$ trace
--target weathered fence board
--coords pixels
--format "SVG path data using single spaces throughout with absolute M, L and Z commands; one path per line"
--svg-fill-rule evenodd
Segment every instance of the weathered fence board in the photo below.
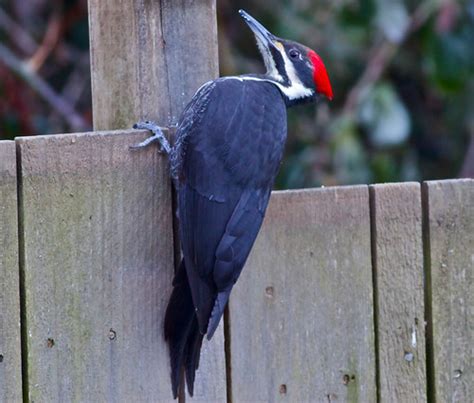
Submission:
M 431 387 L 437 402 L 471 402 L 474 395 L 474 281 L 473 277 L 474 267 L 474 180 L 465 180 L 439 181 L 426 182 L 423 187 L 425 212 L 426 266 L 431 293 L 429 299 L 432 323 L 432 343 L 431 350 L 433 357 L 430 368 L 433 378 Z
M 378 375 L 379 383 L 378 394 L 380 402 L 423 402 L 427 401 L 426 390 L 426 378 L 423 271 L 422 218 L 420 185 L 416 183 L 377 185 L 370 186 L 372 234 L 372 255 L 374 274 L 375 306 L 376 320 Z
M 217 32 L 215 0 L 184 1 L 166 0 L 140 1 L 136 0 L 89 0 L 89 10 L 91 53 L 91 73 L 93 94 L 94 128 L 98 130 L 129 127 L 138 120 L 153 119 L 165 126 L 176 122 L 184 107 L 201 84 L 218 76 Z
M 173 271 L 173 249 L 171 196 L 165 159 L 154 148 L 138 153 L 130 151 L 128 147 L 145 137 L 145 133 L 133 133 L 129 131 L 46 136 L 16 139 L 21 155 L 21 170 L 22 180 L 20 202 L 24 243 L 24 273 L 27 338 L 27 377 L 30 401 L 171 401 L 166 345 L 163 339 L 162 322 Z
M 21 401 L 22 394 L 21 367 L 20 316 L 19 271 L 17 210 L 17 190 L 15 144 L 13 141 L 0 141 L 0 402 L 12 402 Z
M 231 394 L 234 402 L 265 402 L 276 401 L 309 402 L 343 401 L 375 402 L 376 395 L 371 254 L 368 187 L 360 186 L 275 193 L 272 197 L 265 221 L 247 265 L 235 287 L 230 303 L 230 334 Z

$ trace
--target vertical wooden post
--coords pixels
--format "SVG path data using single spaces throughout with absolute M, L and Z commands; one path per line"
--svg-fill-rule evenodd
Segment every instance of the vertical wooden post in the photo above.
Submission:
M 152 119 L 164 126 L 175 123 L 184 107 L 201 84 L 218 76 L 217 32 L 215 0 L 188 1 L 184 0 L 126 0 L 122 1 L 108 0 L 89 0 L 90 41 L 91 45 L 91 68 L 94 128 L 98 130 L 120 128 L 130 128 L 135 121 L 146 119 Z
M 471 402 L 474 395 L 474 373 L 473 369 L 474 323 L 473 307 L 474 299 L 474 180 L 435 181 L 425 182 L 423 186 L 425 251 L 425 260 L 427 280 L 429 332 L 429 363 L 430 382 L 428 390 L 432 401 L 441 402 Z
M 379 388 L 378 393 L 380 402 L 403 401 L 426 402 L 426 389 L 425 338 L 423 276 L 423 262 L 421 197 L 420 184 L 414 183 L 375 185 L 370 186 L 372 235 L 372 256 L 374 279 L 378 369 Z
M 0 141 L 0 402 L 20 401 L 22 396 L 21 367 L 20 321 L 19 272 L 18 243 L 17 208 L 17 185 L 15 143 L 11 141 Z
M 89 0 L 89 8 L 93 110 L 95 129 L 128 128 L 138 120 L 151 119 L 163 126 L 177 123 L 181 112 L 196 90 L 205 82 L 218 76 L 217 28 L 216 19 L 216 0 L 189 1 L 183 0 L 156 0 L 152 1 L 134 0 L 117 1 L 111 0 Z M 204 343 L 200 367 L 196 379 L 194 401 L 219 401 L 226 398 L 223 330 L 222 326 L 210 344 Z M 168 379 L 169 371 L 166 364 L 157 376 Z M 164 157 L 160 159 L 160 169 L 166 169 L 167 164 Z M 137 153 L 136 158 L 147 158 L 144 154 Z M 164 236 L 171 236 L 171 227 Z M 149 357 L 158 360 L 163 357 Z M 169 183 L 159 185 L 169 187 Z

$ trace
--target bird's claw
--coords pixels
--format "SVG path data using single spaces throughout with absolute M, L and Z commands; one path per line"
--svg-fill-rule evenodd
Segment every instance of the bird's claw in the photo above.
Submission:
M 155 123 L 151 121 L 147 121 L 143 122 L 139 122 L 133 125 L 133 129 L 142 129 L 151 131 L 153 135 L 138 144 L 130 146 L 130 149 L 135 150 L 145 148 L 151 144 L 158 142 L 160 146 L 159 151 L 168 154 L 171 152 L 171 147 L 169 142 L 163 133 L 162 128 Z

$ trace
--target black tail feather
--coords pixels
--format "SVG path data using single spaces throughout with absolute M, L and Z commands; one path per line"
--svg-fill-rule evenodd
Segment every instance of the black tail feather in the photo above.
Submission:
M 165 330 L 165 340 L 169 343 L 169 348 L 171 368 L 171 378 L 173 397 L 177 398 L 179 386 L 182 381 L 183 367 L 186 374 L 186 380 L 188 387 L 188 391 L 192 397 L 195 376 L 195 372 L 199 364 L 199 359 L 203 336 L 200 332 L 194 307 L 184 264 L 183 260 L 173 282 L 174 287 L 166 310 L 164 332 Z
M 196 315 L 193 321 L 192 326 L 189 333 L 185 356 L 185 363 L 186 381 L 189 393 L 192 397 L 194 392 L 194 387 L 195 373 L 199 366 L 200 352 L 204 335 L 200 334 L 198 322 Z

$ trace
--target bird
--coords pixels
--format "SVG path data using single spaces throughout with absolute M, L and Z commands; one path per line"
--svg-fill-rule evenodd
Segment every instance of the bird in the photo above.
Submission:
M 176 400 L 184 374 L 189 394 L 193 396 L 195 375 L 199 364 L 200 352 L 204 336 L 210 341 L 222 317 L 232 289 L 239 277 L 262 224 L 275 179 L 282 160 L 287 134 L 287 108 L 299 104 L 316 101 L 323 97 L 333 99 L 333 93 L 326 68 L 320 56 L 313 50 L 296 42 L 277 37 L 243 9 L 238 11 L 254 35 L 266 69 L 266 73 L 221 77 L 203 84 L 196 92 L 182 114 L 177 127 L 174 144 L 170 145 L 159 126 L 149 121 L 136 124 L 134 128 L 151 130 L 153 135 L 133 148 L 143 148 L 154 142 L 160 143 L 162 151 L 169 155 L 170 169 L 177 195 L 177 212 L 182 258 L 172 283 L 173 288 L 166 311 L 164 325 L 164 337 L 169 346 L 172 393 Z

